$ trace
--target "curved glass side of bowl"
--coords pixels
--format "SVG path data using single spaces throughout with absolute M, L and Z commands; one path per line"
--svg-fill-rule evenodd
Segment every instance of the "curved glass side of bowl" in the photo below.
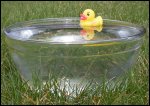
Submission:
M 145 32 L 145 28 L 133 24 L 121 21 L 114 20 L 104 19 L 104 24 L 100 27 L 83 27 L 81 28 L 79 24 L 80 22 L 79 18 L 51 18 L 47 19 L 42 19 L 23 22 L 18 23 L 8 27 L 5 31 L 7 38 L 7 43 L 10 49 L 10 52 L 13 59 L 23 78 L 32 81 L 33 74 L 40 78 L 43 82 L 49 80 L 49 75 L 56 75 L 60 82 L 64 82 L 66 78 L 69 79 L 72 86 L 82 81 L 82 86 L 91 81 L 95 81 L 97 83 L 101 83 L 101 77 L 103 77 L 105 72 L 108 79 L 121 75 L 130 68 L 135 61 L 138 54 L 138 51 L 142 43 L 142 38 Z

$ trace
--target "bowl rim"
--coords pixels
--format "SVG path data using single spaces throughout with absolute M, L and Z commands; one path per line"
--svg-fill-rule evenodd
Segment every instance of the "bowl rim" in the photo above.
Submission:
M 7 30 L 11 29 L 16 28 L 21 25 L 26 24 L 34 25 L 35 23 L 46 22 L 46 21 L 53 22 L 61 22 L 65 21 L 63 22 L 70 21 L 80 21 L 80 18 L 78 17 L 62 17 L 58 18 L 50 18 L 36 19 L 30 20 L 19 22 L 13 23 L 15 24 L 10 25 L 3 29 L 4 32 L 6 36 L 14 40 L 18 40 L 19 39 L 17 39 L 10 37 L 7 31 Z M 146 29 L 142 26 L 140 26 L 136 24 L 124 21 L 117 20 L 107 19 L 103 19 L 104 24 L 105 26 L 105 22 L 110 21 L 110 22 L 123 23 L 133 28 L 134 27 L 139 29 L 139 33 L 131 36 L 129 37 L 125 37 L 124 39 L 114 40 L 107 40 L 99 42 L 100 41 L 89 41 L 86 43 L 102 43 L 116 41 L 129 40 L 143 37 L 145 32 L 146 32 Z M 20 41 L 33 42 L 44 43 L 59 44 L 64 44 L 63 42 L 59 43 L 61 42 L 42 42 L 34 40 L 32 40 L 28 39 L 30 40 L 19 40 Z M 73 43 L 66 43 L 69 44 L 75 44 Z M 18 27 L 18 29 L 19 28 L 21 27 Z M 26 27 L 25 25 L 24 27 Z

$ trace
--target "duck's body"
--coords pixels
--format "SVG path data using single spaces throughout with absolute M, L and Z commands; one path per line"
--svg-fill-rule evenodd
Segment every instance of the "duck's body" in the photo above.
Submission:
M 90 27 L 102 26 L 103 22 L 102 18 L 103 17 L 99 16 L 95 18 L 90 20 L 80 20 L 80 25 L 81 27 L 92 26 Z

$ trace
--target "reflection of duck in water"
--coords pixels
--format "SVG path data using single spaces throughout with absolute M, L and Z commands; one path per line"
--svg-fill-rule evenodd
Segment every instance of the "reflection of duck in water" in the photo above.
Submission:
M 80 14 L 80 26 L 84 29 L 80 31 L 82 32 L 80 32 L 83 37 L 87 40 L 91 40 L 94 36 L 95 32 L 94 34 L 94 30 L 97 30 L 99 33 L 102 29 L 102 27 L 103 21 L 101 16 L 99 16 L 95 18 L 95 14 L 93 10 L 89 9 L 87 9 L 82 13 L 84 14 Z
M 80 31 L 80 35 L 83 36 L 84 39 L 89 40 L 93 39 L 95 34 L 94 30 L 98 31 L 99 33 L 102 29 L 102 25 L 101 27 L 83 27 L 83 30 Z

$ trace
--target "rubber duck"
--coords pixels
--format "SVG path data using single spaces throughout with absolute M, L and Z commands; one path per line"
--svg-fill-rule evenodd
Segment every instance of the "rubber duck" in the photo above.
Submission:
M 102 26 L 97 26 L 99 27 L 82 27 L 84 28 L 80 31 L 80 35 L 83 36 L 84 39 L 87 40 L 92 40 L 93 39 L 95 34 L 95 30 L 99 32 L 102 31 Z
M 103 22 L 102 18 L 103 17 L 99 16 L 95 18 L 95 12 L 91 9 L 87 9 L 82 13 L 84 14 L 80 14 L 80 25 L 81 27 L 85 27 L 90 26 L 88 27 L 95 26 L 102 26 Z

